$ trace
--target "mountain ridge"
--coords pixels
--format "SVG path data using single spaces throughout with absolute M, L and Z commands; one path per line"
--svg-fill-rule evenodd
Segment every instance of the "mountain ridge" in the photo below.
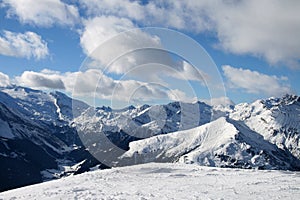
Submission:
M 48 93 L 18 86 L 12 86 L 0 89 L 0 161 L 5 164 L 0 169 L 3 182 L 0 186 L 0 191 L 83 172 L 88 171 L 93 167 L 105 168 L 109 167 L 135 164 L 137 156 L 129 153 L 135 151 L 133 145 L 160 137 L 169 137 L 177 134 L 179 141 L 182 136 L 177 132 L 188 132 L 197 128 L 204 134 L 210 133 L 213 141 L 220 136 L 202 128 L 214 123 L 220 123 L 214 129 L 222 131 L 220 127 L 233 127 L 224 135 L 231 135 L 232 140 L 224 140 L 214 149 L 208 145 L 207 151 L 201 150 L 200 134 L 195 132 L 195 146 L 189 144 L 181 147 L 190 151 L 181 152 L 180 156 L 171 155 L 163 160 L 169 162 L 194 163 L 210 166 L 246 168 L 299 170 L 300 148 L 299 135 L 300 127 L 300 98 L 295 95 L 287 95 L 281 98 L 273 98 L 235 105 L 209 105 L 200 101 L 192 103 L 174 102 L 164 105 L 145 105 L 137 107 L 132 106 L 116 110 L 109 107 L 92 107 L 83 102 L 71 98 L 60 92 L 52 92 Z M 171 146 L 162 153 L 166 154 L 172 150 Z M 22 167 L 27 170 L 26 174 L 22 172 Z M 242 152 L 244 156 L 239 156 L 238 152 Z M 204 152 L 211 152 L 210 156 Z

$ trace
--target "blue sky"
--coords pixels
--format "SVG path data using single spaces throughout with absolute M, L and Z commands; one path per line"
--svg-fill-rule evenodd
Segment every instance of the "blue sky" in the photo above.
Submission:
M 300 1 L 211 1 L 207 0 L 199 1 L 186 0 L 188 1 L 155 0 L 151 1 L 105 0 L 66 1 L 56 0 L 1 0 L 0 5 L 0 86 L 15 84 L 45 90 L 60 90 L 81 99 L 98 104 L 131 104 L 170 100 L 194 101 L 195 98 L 202 99 L 216 98 L 226 95 L 236 103 L 243 102 L 250 102 L 256 99 L 282 95 L 286 93 L 299 94 L 300 56 L 300 24 Z M 199 47 L 185 46 L 191 40 L 196 41 L 210 55 L 206 57 Z M 130 53 L 133 49 L 142 49 L 140 47 L 157 49 L 153 51 L 137 51 Z M 179 56 L 170 52 L 175 51 L 177 47 L 185 50 Z M 217 92 L 218 84 L 222 85 L 224 92 Z M 211 82 L 218 75 L 222 78 L 215 83 Z M 159 27 L 156 29 L 138 29 L 145 27 Z M 158 53 L 158 49 L 165 49 L 167 53 Z M 180 38 L 180 34 L 185 34 L 185 38 Z M 162 27 L 165 33 L 159 33 Z M 214 62 L 209 62 L 209 56 Z M 115 57 L 119 58 L 111 63 Z

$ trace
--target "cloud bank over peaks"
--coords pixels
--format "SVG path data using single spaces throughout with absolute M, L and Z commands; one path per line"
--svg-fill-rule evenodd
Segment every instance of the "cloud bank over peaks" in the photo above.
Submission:
M 57 89 L 64 90 L 76 97 L 82 97 L 103 99 L 107 100 L 124 102 L 147 101 L 158 99 L 165 99 L 187 101 L 191 101 L 195 99 L 189 96 L 184 92 L 178 89 L 165 88 L 157 84 L 133 80 L 115 80 L 102 73 L 102 71 L 95 69 L 90 69 L 81 73 L 82 71 L 61 73 L 49 70 L 43 70 L 40 72 L 26 71 L 20 76 L 15 77 L 14 82 L 18 85 L 35 88 L 36 89 Z M 8 77 L 5 75 L 0 73 L 0 77 Z M 0 84 L 6 84 L 1 82 Z
M 0 73 L 0 87 L 5 87 L 14 84 L 37 89 L 47 89 L 62 90 L 73 95 L 75 97 L 80 98 L 99 99 L 119 102 L 131 103 L 143 104 L 146 102 L 155 102 L 155 100 L 165 100 L 174 101 L 193 102 L 197 100 L 197 96 L 185 89 L 185 87 L 173 87 L 163 82 L 150 82 L 121 78 L 116 80 L 104 74 L 101 70 L 95 69 L 90 69 L 86 71 L 68 72 L 62 73 L 45 69 L 39 72 L 25 71 L 21 75 L 10 79 L 5 73 Z M 237 68 L 228 65 L 222 66 L 223 72 L 228 89 L 234 89 L 240 92 L 245 92 L 251 94 L 259 94 L 265 97 L 274 96 L 281 96 L 288 93 L 293 93 L 291 87 L 289 86 L 287 77 L 281 77 L 268 75 L 247 69 Z M 205 102 L 212 105 L 217 105 L 221 104 L 228 105 L 233 105 L 233 102 L 226 98 L 222 97 L 217 99 L 203 100 Z
M 40 72 L 28 71 L 23 72 L 21 76 L 17 77 L 16 78 L 16 82 L 20 85 L 22 85 L 28 87 L 42 89 L 65 89 L 64 83 L 63 83 L 61 75 L 59 73 L 47 70 L 44 70 Z

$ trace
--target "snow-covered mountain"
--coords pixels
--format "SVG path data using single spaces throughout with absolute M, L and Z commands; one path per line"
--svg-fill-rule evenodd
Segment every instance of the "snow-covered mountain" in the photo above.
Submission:
M 70 166 L 76 164 L 81 161 L 86 157 L 93 157 L 83 147 L 75 129 L 69 126 L 69 121 L 72 117 L 72 99 L 61 93 L 52 93 L 48 94 L 41 91 L 16 86 L 14 87 L 2 88 L 0 92 L 0 170 L 1 172 L 0 177 L 1 181 L 0 186 L 0 190 L 12 188 L 39 182 L 57 176 L 63 175 L 66 171 L 63 166 Z M 78 107 L 78 110 L 85 110 L 88 106 L 82 102 L 74 101 L 73 105 Z
M 249 168 L 268 169 L 300 170 L 300 161 L 287 150 L 280 149 L 275 145 L 267 141 L 260 135 L 250 129 L 241 122 L 223 117 L 207 124 L 192 129 L 161 135 L 130 143 L 130 149 L 122 156 L 122 160 L 128 159 L 128 163 L 133 163 L 137 164 L 149 162 L 169 162 L 192 163 L 196 163 L 201 165 L 219 167 Z
M 264 137 L 264 139 L 276 145 L 281 149 L 285 150 L 286 149 L 290 151 L 294 156 L 300 159 L 300 102 L 300 97 L 293 95 L 287 95 L 281 98 L 271 98 L 264 100 L 258 100 L 250 104 L 245 103 L 241 104 L 235 106 L 233 111 L 229 115 L 230 118 L 238 121 L 242 121 L 252 130 L 258 133 Z
M 132 106 L 119 110 L 115 110 L 109 107 L 92 107 L 80 101 L 75 100 L 59 92 L 48 93 L 17 86 L 11 86 L 0 89 L 0 163 L 1 178 L 0 191 L 86 171 L 95 166 L 102 168 L 153 161 L 168 162 L 197 163 L 201 165 L 244 168 L 277 169 L 299 170 L 300 149 L 299 144 L 299 126 L 300 104 L 298 96 L 288 95 L 282 98 L 272 98 L 265 100 L 259 100 L 250 104 L 231 105 L 232 103 L 224 105 L 207 104 L 202 102 L 189 103 L 173 102 L 166 105 L 144 105 L 136 108 Z
M 216 120 L 193 129 L 162 135 L 139 141 L 132 142 L 129 149 L 121 158 L 128 159 L 130 163 L 161 162 L 173 162 L 196 163 L 202 165 L 224 167 L 256 168 L 263 169 L 279 169 L 300 170 L 299 156 L 300 152 L 299 132 L 300 130 L 300 97 L 292 95 L 287 95 L 282 98 L 272 98 L 265 100 L 259 100 L 250 104 L 246 103 L 240 104 L 235 106 L 230 110 L 220 107 L 212 108 L 216 110 L 220 109 L 224 111 L 225 115 Z

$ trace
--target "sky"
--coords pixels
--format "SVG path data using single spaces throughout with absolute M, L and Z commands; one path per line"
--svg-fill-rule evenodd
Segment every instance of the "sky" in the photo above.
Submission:
M 18 85 L 47 91 L 58 90 L 76 98 L 84 100 L 91 104 L 121 107 L 126 105 L 175 101 L 191 101 L 209 99 L 230 99 L 236 103 L 253 101 L 260 98 L 279 97 L 285 94 L 300 94 L 300 38 L 300 2 L 296 0 L 281 1 L 277 0 L 255 0 L 251 1 L 235 0 L 197 0 L 155 0 L 151 1 L 129 0 L 0 0 L 0 87 Z

